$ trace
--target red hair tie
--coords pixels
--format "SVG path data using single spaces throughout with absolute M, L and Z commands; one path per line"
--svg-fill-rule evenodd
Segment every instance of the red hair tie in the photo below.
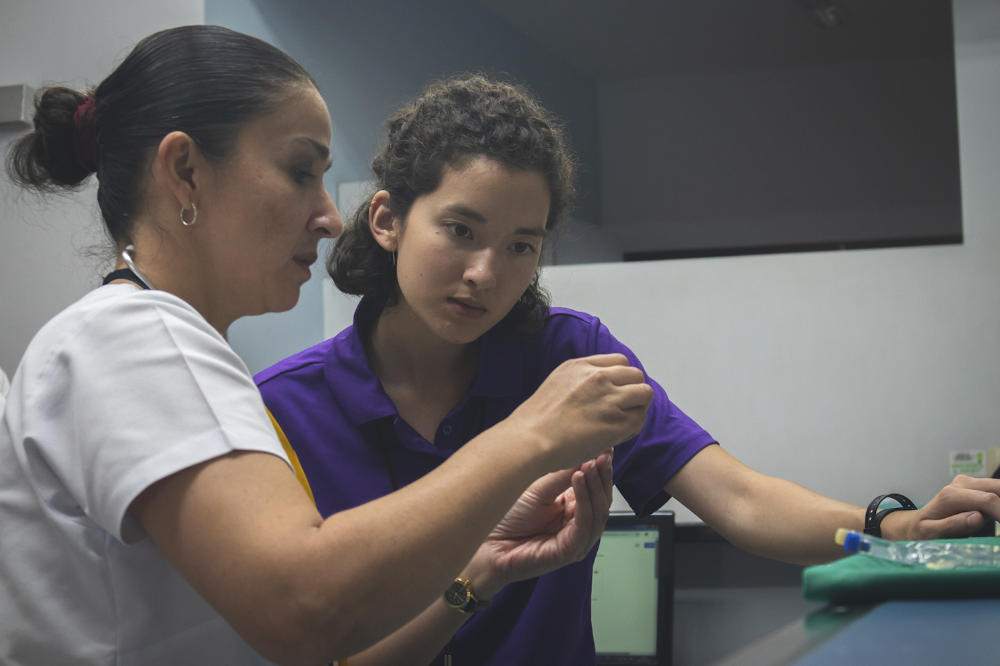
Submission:
M 73 117 L 75 130 L 73 134 L 73 139 L 75 154 L 80 165 L 89 172 L 97 172 L 100 152 L 96 137 L 94 114 L 95 102 L 93 95 L 87 95 L 83 103 L 77 107 Z

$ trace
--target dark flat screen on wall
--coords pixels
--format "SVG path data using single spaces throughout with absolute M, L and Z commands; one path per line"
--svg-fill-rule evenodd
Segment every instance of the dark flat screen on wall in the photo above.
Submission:
M 533 3 L 529 17 L 526 0 L 484 0 L 493 10 L 596 80 L 599 101 L 601 226 L 620 238 L 625 260 L 636 260 L 853 248 L 962 243 L 962 227 L 951 0 L 706 0 L 694 3 L 624 0 L 612 3 L 547 0 Z

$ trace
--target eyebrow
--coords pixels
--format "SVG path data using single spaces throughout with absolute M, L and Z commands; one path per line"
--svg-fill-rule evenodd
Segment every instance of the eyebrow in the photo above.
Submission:
M 444 207 L 446 211 L 451 213 L 482 224 L 487 224 L 487 219 L 482 214 L 466 206 L 459 204 Z M 515 230 L 515 235 L 528 235 L 541 238 L 544 238 L 546 234 L 544 228 L 535 228 L 521 227 Z
M 330 158 L 330 152 L 328 148 L 322 144 L 308 137 L 297 137 L 292 141 L 295 143 L 304 144 L 313 148 L 321 160 L 326 160 L 324 171 L 328 171 L 332 166 L 332 161 Z

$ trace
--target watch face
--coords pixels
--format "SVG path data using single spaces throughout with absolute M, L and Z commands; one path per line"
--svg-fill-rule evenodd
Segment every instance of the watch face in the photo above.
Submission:
M 444 598 L 447 604 L 455 608 L 461 609 L 468 603 L 470 595 L 469 591 L 460 581 L 454 581 L 449 587 L 444 594 Z

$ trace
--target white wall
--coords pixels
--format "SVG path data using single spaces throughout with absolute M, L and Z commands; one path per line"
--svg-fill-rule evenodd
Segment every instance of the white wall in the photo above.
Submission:
M 100 271 L 107 266 L 100 257 L 89 259 L 81 251 L 102 243 L 100 219 L 96 204 L 96 184 L 92 182 L 76 195 L 39 202 L 18 192 L 5 178 L 0 178 L 0 365 L 11 377 L 30 339 L 47 320 L 100 283 Z M 73 0 L 50 0 L 31 2 L 20 0 L 0 0 L 0 86 L 23 83 L 36 87 L 55 82 L 79 88 L 97 85 L 141 38 L 159 29 L 203 22 L 204 0 L 174 0 L 165 3 L 152 0 L 103 0 L 92 2 Z M 1 151 L 23 131 L 4 131 L 0 133 Z
M 717 437 L 727 451 L 761 472 L 797 481 L 818 492 L 861 505 L 883 492 L 898 491 L 924 503 L 947 482 L 947 451 L 1000 445 L 1000 113 L 1000 2 L 955 0 L 956 61 L 965 244 L 954 246 L 559 267 L 546 269 L 546 280 L 558 304 L 595 313 L 632 349 L 678 404 Z M 693 519 L 684 510 L 678 519 Z

